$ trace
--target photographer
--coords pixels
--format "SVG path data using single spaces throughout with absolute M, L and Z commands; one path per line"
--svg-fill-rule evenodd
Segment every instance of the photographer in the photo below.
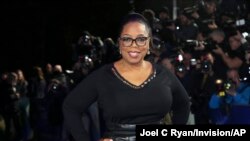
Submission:
M 79 38 L 77 42 L 77 43 L 72 45 L 72 52 L 73 50 L 72 58 L 74 62 L 80 61 L 79 60 L 79 58 L 83 56 L 89 56 L 92 60 L 94 64 L 95 67 L 93 68 L 95 69 L 101 66 L 105 58 L 105 51 L 104 44 L 100 37 L 91 35 L 88 31 L 84 31 L 80 37 Z
M 225 86 L 224 84 L 225 87 L 218 91 L 213 93 L 213 94 L 209 102 L 209 106 L 212 111 L 219 110 L 220 113 L 222 113 L 221 118 L 213 119 L 215 124 L 222 124 L 227 122 L 227 119 L 230 112 L 230 110 L 229 108 L 234 105 L 250 105 L 250 88 L 249 84 L 245 83 L 240 81 L 238 71 L 235 69 L 230 69 L 227 73 L 227 82 Z
M 211 39 L 214 43 L 215 44 L 211 45 L 210 49 L 209 49 L 212 54 L 214 58 L 214 60 L 213 69 L 215 73 L 217 78 L 226 79 L 226 74 L 228 67 L 226 63 L 224 63 L 223 58 L 216 52 L 217 50 L 221 51 L 221 50 L 225 53 L 228 52 L 227 46 L 228 46 L 226 39 L 224 31 L 220 29 L 215 29 L 217 30 L 213 30 L 210 35 L 209 35 Z M 218 49 L 219 47 L 220 49 Z
M 196 67 L 197 68 L 193 70 L 192 74 L 192 78 L 189 82 L 189 83 L 193 83 L 192 88 L 190 93 L 192 98 L 192 103 L 191 110 L 195 117 L 195 124 L 208 124 L 209 122 L 209 117 L 208 112 L 209 110 L 208 103 L 211 96 L 211 94 L 215 89 L 214 82 L 215 78 L 215 74 L 212 67 L 214 62 L 214 59 L 212 55 L 208 53 L 209 54 L 205 54 L 200 57 L 200 63 L 197 63 Z
M 217 5 L 217 1 L 215 0 L 200 0 L 198 4 L 198 9 L 196 13 L 196 11 L 192 13 L 192 16 L 195 21 L 195 24 L 196 22 L 199 28 L 199 31 L 203 33 L 206 37 L 211 31 L 212 30 L 218 28 L 217 23 L 216 17 Z
M 181 40 L 194 39 L 197 37 L 198 33 L 198 27 L 196 23 L 194 21 L 192 17 L 192 12 L 194 12 L 188 9 L 184 9 L 183 11 L 179 13 L 177 23 L 178 28 L 176 32 L 177 36 L 177 38 Z
M 218 48 L 213 50 L 213 52 L 221 57 L 223 61 L 226 65 L 227 67 L 233 69 L 231 68 L 239 69 L 245 61 L 245 51 L 242 45 L 242 38 L 243 38 L 239 31 L 235 28 L 232 28 L 227 34 L 229 46 L 229 49 L 228 54 L 223 51 L 222 48 Z

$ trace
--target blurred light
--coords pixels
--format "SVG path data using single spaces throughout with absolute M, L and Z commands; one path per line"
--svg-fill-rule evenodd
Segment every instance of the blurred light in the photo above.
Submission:
M 65 70 L 66 73 L 71 74 L 75 72 L 71 70 Z
M 221 79 L 217 79 L 216 82 L 216 84 L 221 84 L 222 82 L 222 80 Z
M 249 33 L 245 32 L 244 33 L 243 31 L 242 36 L 245 38 L 249 36 Z
M 182 55 L 178 55 L 178 59 L 180 62 L 183 61 L 183 56 Z

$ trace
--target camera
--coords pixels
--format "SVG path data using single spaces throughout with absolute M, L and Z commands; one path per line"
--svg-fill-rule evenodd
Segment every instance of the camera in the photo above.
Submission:
M 184 66 L 183 62 L 176 62 L 175 65 L 175 71 L 181 73 L 185 72 L 186 71 L 185 64 Z
M 213 40 L 210 38 L 209 38 L 204 41 L 193 40 L 189 40 L 181 41 L 181 43 L 180 43 L 182 48 L 192 50 L 194 50 L 194 48 L 199 46 L 201 44 L 205 46 L 205 51 L 210 51 L 208 52 L 212 51 L 212 50 L 217 48 L 217 43 Z
M 195 58 L 191 58 L 193 59 L 190 59 L 191 65 L 193 66 L 197 65 L 197 60 Z
M 221 79 L 217 79 L 215 82 L 217 95 L 221 97 L 225 96 L 225 92 L 223 84 L 223 80 Z
M 218 96 L 222 97 L 225 96 L 226 93 L 224 93 L 228 90 L 236 89 L 236 84 L 232 79 L 228 79 L 224 82 L 223 80 L 219 79 L 218 79 L 215 81 L 216 89 Z
M 210 52 L 215 49 L 217 48 L 217 43 L 215 41 L 210 38 L 209 38 L 203 42 L 204 47 L 205 45 L 205 50 Z
M 206 60 L 205 60 L 201 62 L 201 72 L 206 73 L 207 73 L 211 72 L 212 68 L 212 63 L 210 61 Z
M 62 85 L 61 85 L 60 81 L 56 79 L 52 79 L 49 84 L 48 90 L 48 94 L 58 94 L 56 93 L 60 92 L 61 88 Z
M 87 55 L 82 55 L 84 56 L 79 56 L 79 61 L 81 65 L 81 68 L 86 69 L 90 70 L 88 69 L 92 69 L 93 65 L 93 62 L 91 58 Z
M 224 84 L 224 89 L 227 90 L 234 89 L 236 87 L 236 83 L 231 79 L 228 79 Z
M 192 47 L 192 48 L 195 47 L 199 46 L 199 42 L 201 41 L 193 40 L 186 40 L 182 43 L 183 45 L 183 47 L 189 47 L 187 48 Z
M 175 70 L 176 72 L 183 73 L 186 71 L 186 68 L 183 62 L 183 56 L 180 54 L 178 54 L 178 56 L 177 54 L 172 62 L 174 64 Z
M 215 19 L 207 19 L 200 21 L 204 24 L 208 25 L 209 24 L 213 24 L 214 20 Z
M 245 64 L 244 66 L 243 64 L 240 74 L 240 81 L 243 82 L 250 84 L 250 64 Z
M 236 20 L 235 23 L 236 26 L 244 26 L 246 23 L 245 19 L 238 19 L 240 20 Z
M 163 42 L 160 38 L 156 37 L 153 37 L 153 43 L 152 41 L 153 44 L 152 45 L 153 49 L 160 50 L 164 49 L 165 45 L 164 40 Z

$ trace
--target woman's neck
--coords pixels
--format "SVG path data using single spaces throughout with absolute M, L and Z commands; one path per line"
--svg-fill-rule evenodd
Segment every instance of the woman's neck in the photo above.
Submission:
M 131 63 L 126 62 L 125 60 L 121 59 L 120 62 L 120 64 L 123 70 L 136 71 L 145 69 L 147 64 L 146 61 L 143 60 L 138 63 L 133 64 Z

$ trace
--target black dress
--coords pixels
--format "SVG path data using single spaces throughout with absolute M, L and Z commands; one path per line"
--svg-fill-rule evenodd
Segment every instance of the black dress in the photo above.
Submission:
M 188 95 L 184 88 L 178 80 L 176 76 L 162 66 L 153 63 L 153 72 L 144 83 L 139 86 L 135 86 L 124 79 L 115 68 L 113 64 L 108 64 L 93 72 L 80 83 L 67 97 L 64 102 L 63 108 L 65 119 L 65 123 L 76 140 L 77 141 L 89 141 L 90 139 L 82 124 L 81 117 L 82 113 L 87 111 L 88 107 L 93 103 L 97 101 L 105 123 L 130 124 L 142 124 L 161 120 L 165 115 L 171 111 L 173 113 L 172 124 L 186 124 L 189 113 L 189 100 Z

